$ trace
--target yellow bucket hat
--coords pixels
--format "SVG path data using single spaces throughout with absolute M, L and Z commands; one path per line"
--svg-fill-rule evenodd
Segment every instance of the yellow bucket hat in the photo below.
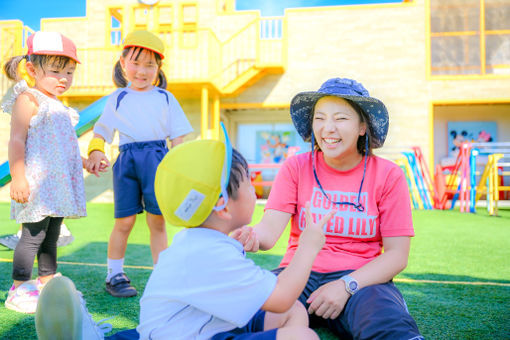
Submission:
M 164 43 L 159 37 L 152 33 L 148 31 L 142 30 L 134 31 L 128 34 L 124 40 L 123 48 L 131 47 L 133 46 L 137 47 L 141 47 L 152 51 L 158 54 L 164 60 Z
M 155 178 L 155 194 L 160 209 L 165 219 L 170 223 L 177 226 L 194 227 L 201 225 L 213 210 L 220 210 L 224 208 L 228 200 L 227 190 L 232 158 L 232 148 L 224 127 L 222 124 L 223 135 L 224 141 L 212 140 L 197 140 L 182 143 L 170 150 L 158 166 Z M 220 206 L 215 206 L 220 197 L 224 197 L 224 204 Z

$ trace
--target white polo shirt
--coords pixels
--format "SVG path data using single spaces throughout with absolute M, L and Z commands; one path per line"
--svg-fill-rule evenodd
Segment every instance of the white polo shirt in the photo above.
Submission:
M 171 139 L 179 137 L 193 131 L 193 130 L 181 107 L 173 95 L 169 92 L 163 89 L 155 87 L 148 91 L 136 91 L 127 87 L 118 89 L 109 96 L 103 112 L 94 127 L 94 132 L 99 134 L 110 144 L 114 137 L 115 131 L 119 131 L 119 145 L 135 142 Z
M 215 334 L 246 325 L 269 297 L 276 285 L 276 275 L 259 267 L 251 260 L 246 258 L 242 245 L 237 241 L 220 232 L 205 228 L 190 228 L 181 231 L 175 235 L 171 246 L 160 253 L 158 262 L 150 277 L 140 302 L 140 324 L 137 328 L 141 339 L 209 339 Z

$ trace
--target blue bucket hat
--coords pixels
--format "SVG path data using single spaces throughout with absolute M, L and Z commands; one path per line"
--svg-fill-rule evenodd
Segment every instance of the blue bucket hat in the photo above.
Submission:
M 352 101 L 358 105 L 368 118 L 368 123 L 372 138 L 371 145 L 374 148 L 382 147 L 388 132 L 389 122 L 388 112 L 384 104 L 379 100 L 370 96 L 368 91 L 364 88 L 362 84 L 350 79 L 344 78 L 332 78 L 323 83 L 318 91 L 304 92 L 299 93 L 291 100 L 290 109 L 291 118 L 296 129 L 301 136 L 305 141 L 309 141 L 312 130 L 312 118 L 315 105 L 320 98 L 327 96 L 334 96 Z

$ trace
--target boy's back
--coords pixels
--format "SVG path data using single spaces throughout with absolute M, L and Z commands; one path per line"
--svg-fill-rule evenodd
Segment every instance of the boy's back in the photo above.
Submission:
M 141 339 L 153 338 L 182 339 L 207 339 L 220 332 L 244 326 L 265 302 L 276 286 L 276 275 L 257 266 L 251 260 L 246 259 L 242 244 L 219 231 L 205 228 L 192 228 L 183 230 L 174 237 L 172 245 L 160 254 L 159 261 L 152 273 L 141 299 L 140 324 L 137 328 Z

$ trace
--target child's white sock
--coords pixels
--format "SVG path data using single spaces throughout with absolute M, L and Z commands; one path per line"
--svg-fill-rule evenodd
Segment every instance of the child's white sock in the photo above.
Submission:
M 112 259 L 108 258 L 107 261 L 108 270 L 106 280 L 106 282 L 109 282 L 111 278 L 119 273 L 123 273 L 123 268 L 124 258 L 120 259 Z

